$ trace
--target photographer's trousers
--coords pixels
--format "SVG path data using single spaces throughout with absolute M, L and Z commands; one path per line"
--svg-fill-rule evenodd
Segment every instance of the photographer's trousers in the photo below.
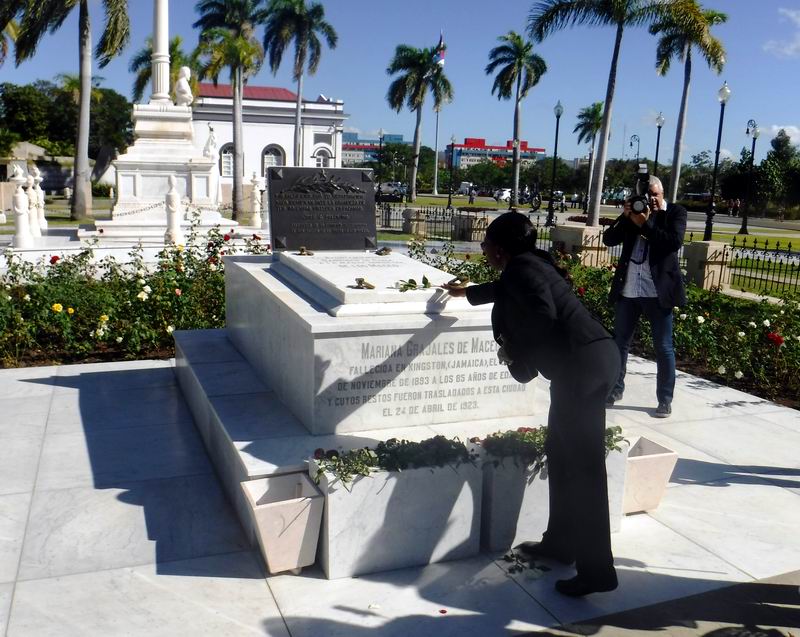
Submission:
M 611 549 L 605 446 L 606 398 L 616 382 L 620 366 L 619 352 L 614 340 L 607 338 L 583 346 L 571 355 L 563 371 L 551 380 L 551 398 L 546 445 L 548 467 L 550 515 L 544 542 L 562 554 L 575 558 L 578 575 L 601 584 L 616 582 Z

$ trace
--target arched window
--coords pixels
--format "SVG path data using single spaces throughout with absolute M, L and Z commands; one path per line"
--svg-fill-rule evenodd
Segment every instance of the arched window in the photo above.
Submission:
M 316 167 L 321 168 L 331 167 L 331 161 L 332 157 L 329 151 L 324 148 L 320 148 L 314 153 Z
M 281 147 L 276 145 L 268 145 L 262 152 L 262 175 L 266 176 L 268 168 L 276 166 L 285 166 L 285 153 Z
M 223 177 L 233 177 L 233 157 L 234 147 L 232 143 L 223 145 L 223 146 L 220 150 L 219 166 L 220 174 Z

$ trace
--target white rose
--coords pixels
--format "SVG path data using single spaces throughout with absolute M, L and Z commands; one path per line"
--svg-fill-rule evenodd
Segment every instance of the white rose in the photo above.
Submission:
M 753 328 L 757 327 L 756 323 L 752 321 L 751 320 L 748 324 L 749 327 Z
M 145 272 L 143 269 L 139 269 L 136 273 L 140 278 L 145 276 Z
M 741 371 L 737 371 L 733 374 L 736 379 L 740 379 L 743 377 L 743 373 Z
M 123 339 L 121 336 L 115 339 L 117 343 L 122 343 Z
M 212 263 L 210 264 L 209 265 L 209 269 L 212 271 L 217 271 L 218 267 L 216 264 Z
M 148 298 L 148 294 L 143 290 L 136 296 L 142 301 L 146 301 Z
M 146 281 L 143 279 L 141 278 L 137 280 L 137 284 L 141 286 L 145 285 Z
M 151 287 L 149 285 L 145 285 L 143 288 L 143 291 L 148 294 L 150 294 L 152 291 Z
M 31 298 L 29 294 L 25 294 L 23 298 L 24 301 L 28 302 L 32 299 Z
M 745 337 L 745 332 L 740 331 L 740 332 L 737 333 L 737 335 L 740 339 Z
M 770 321 L 767 319 L 765 319 L 762 324 L 764 325 L 762 326 L 769 327 L 770 325 Z
M 727 370 L 726 371 L 726 367 L 724 365 L 720 365 L 717 370 L 717 372 L 721 375 L 725 375 Z
M 679 315 L 679 319 L 681 320 L 685 320 L 687 317 L 688 316 L 684 313 L 683 313 Z
M 705 322 L 705 318 L 702 316 L 697 316 L 696 319 L 698 323 L 698 324 L 702 324 Z
M 174 331 L 174 326 L 167 326 L 166 331 L 168 334 L 172 334 Z

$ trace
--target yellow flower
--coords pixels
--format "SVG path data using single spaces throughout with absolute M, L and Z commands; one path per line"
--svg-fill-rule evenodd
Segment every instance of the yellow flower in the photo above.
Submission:
M 75 310 L 71 307 L 68 307 L 67 309 L 67 313 L 71 315 L 74 314 Z
M 102 323 L 108 322 L 109 318 L 106 314 L 102 314 L 99 318 L 99 321 Z
M 62 312 L 63 308 L 62 304 L 58 303 L 54 303 L 51 307 L 51 308 L 54 312 L 58 313 Z

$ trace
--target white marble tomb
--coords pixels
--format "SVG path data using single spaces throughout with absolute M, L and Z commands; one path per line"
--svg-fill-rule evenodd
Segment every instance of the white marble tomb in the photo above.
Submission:
M 313 435 L 533 415 L 533 386 L 518 384 L 498 361 L 490 321 L 490 306 L 470 306 L 465 299 L 454 299 L 436 287 L 453 276 L 397 253 L 382 257 L 372 253 L 330 251 L 307 256 L 283 253 L 270 257 L 226 257 L 226 315 L 229 338 L 262 379 Z M 425 274 L 432 288 L 402 292 L 394 286 L 397 281 L 413 278 L 419 283 Z M 375 289 L 354 289 L 356 277 L 366 279 Z

